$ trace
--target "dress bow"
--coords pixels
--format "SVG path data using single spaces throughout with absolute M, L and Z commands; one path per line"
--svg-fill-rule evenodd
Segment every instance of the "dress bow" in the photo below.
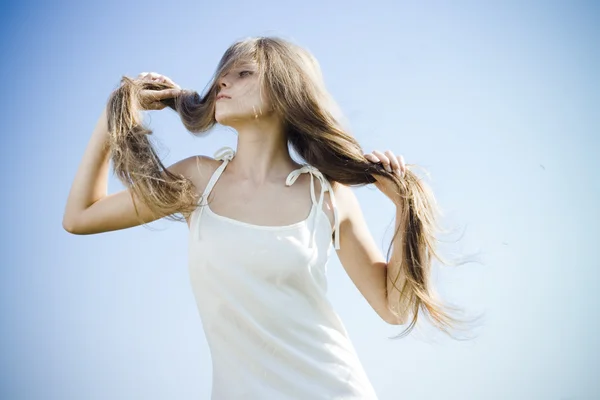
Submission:
M 286 185 L 291 186 L 298 178 L 303 173 L 309 173 L 311 178 L 311 196 L 313 204 L 317 203 L 317 211 L 315 214 L 315 221 L 311 238 L 310 247 L 314 243 L 318 220 L 320 216 L 323 204 L 325 192 L 329 191 L 334 214 L 334 237 L 335 235 L 334 247 L 337 251 L 340 247 L 339 240 L 339 221 L 334 193 L 330 184 L 321 172 L 316 168 L 310 165 L 304 165 L 304 166 L 291 172 L 286 179 Z M 316 199 L 314 189 L 314 177 L 317 177 L 321 185 L 321 192 L 318 202 Z
M 221 148 L 214 153 L 214 158 L 217 160 L 221 160 L 221 161 L 225 160 L 230 161 L 232 160 L 235 154 L 235 151 L 231 148 L 226 146 Z

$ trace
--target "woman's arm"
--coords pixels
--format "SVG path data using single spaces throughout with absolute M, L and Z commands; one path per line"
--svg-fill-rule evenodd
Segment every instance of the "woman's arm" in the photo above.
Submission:
M 107 111 L 105 106 L 93 132 L 78 169 L 70 190 L 63 218 L 63 228 L 69 232 L 75 233 L 83 212 L 93 204 L 107 195 L 107 190 L 109 166 L 108 129 Z
M 340 224 L 340 248 L 337 253 L 342 265 L 357 288 L 378 315 L 386 322 L 393 325 L 404 324 L 405 320 L 394 315 L 390 310 L 395 303 L 395 289 L 391 288 L 388 276 L 393 277 L 398 273 L 397 269 L 388 271 L 388 264 L 375 242 L 370 232 L 355 194 L 350 187 L 337 183 L 335 191 L 336 202 L 339 208 Z M 397 250 L 393 250 L 392 260 L 398 257 Z M 400 288 L 402 284 L 400 280 L 397 284 Z M 403 318 L 404 314 L 400 314 Z
M 127 189 L 110 195 L 107 192 L 110 155 L 108 147 L 108 129 L 107 112 L 106 107 L 100 116 L 84 154 L 71 187 L 63 217 L 63 228 L 67 231 L 74 234 L 92 234 L 128 228 L 151 222 L 165 216 L 154 214 Z M 191 156 L 178 162 L 167 168 L 170 172 L 188 177 L 199 162 L 203 162 L 204 157 Z

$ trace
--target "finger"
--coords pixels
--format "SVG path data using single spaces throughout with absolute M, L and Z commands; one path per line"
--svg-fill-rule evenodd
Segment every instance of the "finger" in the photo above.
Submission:
M 154 101 L 158 101 L 166 99 L 175 97 L 179 95 L 181 91 L 176 89 L 167 89 L 165 90 L 142 90 L 140 94 L 143 97 L 147 98 L 150 102 Z
M 392 172 L 391 168 L 390 167 L 390 161 L 388 157 L 384 154 L 376 150 L 374 150 L 373 153 L 382 163 L 384 167 L 388 172 Z
M 146 99 L 148 103 L 150 103 L 159 100 L 159 94 L 158 96 L 159 91 L 146 89 L 140 91 L 140 97 Z
M 407 172 L 406 171 L 406 164 L 403 156 L 401 155 L 397 156 L 397 158 L 400 165 L 400 167 L 403 173 Z
M 400 170 L 401 167 L 396 156 L 395 156 L 391 150 L 387 150 L 385 153 L 385 155 L 389 158 L 390 162 L 390 166 L 393 171 L 397 171 Z
M 399 155 L 396 157 L 400 165 L 400 167 L 398 171 L 398 173 L 402 179 L 406 175 L 407 169 L 407 168 L 402 155 Z
M 167 77 L 163 75 L 160 75 L 160 77 L 159 81 L 166 84 L 174 87 L 177 89 L 181 90 L 181 87 L 174 82 L 174 81 Z
M 162 76 L 162 77 L 164 81 L 165 82 L 177 88 L 180 88 L 174 81 L 169 78 L 165 76 Z
M 177 89 L 182 90 L 180 89 L 182 88 L 169 78 L 163 75 L 156 73 L 152 72 L 146 74 L 147 80 L 148 80 L 152 82 L 158 82 L 175 87 Z
M 152 76 L 153 81 L 155 81 L 163 83 L 170 83 L 173 85 L 175 84 L 171 81 L 172 82 L 168 82 L 168 78 L 163 75 L 156 73 L 151 73 L 151 78 Z
M 159 74 L 158 74 L 154 72 L 147 72 L 142 78 L 142 80 L 150 82 L 155 82 L 159 81 Z
M 370 161 L 374 163 L 380 163 L 380 161 L 377 157 L 370 153 L 366 154 L 364 154 L 365 158 Z
M 160 100 L 174 98 L 180 95 L 181 94 L 181 90 L 177 89 L 166 89 L 157 92 L 157 98 Z

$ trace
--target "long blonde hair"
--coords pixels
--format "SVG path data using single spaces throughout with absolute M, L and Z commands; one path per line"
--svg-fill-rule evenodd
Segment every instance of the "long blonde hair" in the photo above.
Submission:
M 178 113 L 186 129 L 197 135 L 209 131 L 215 124 L 215 106 L 218 78 L 244 60 L 253 60 L 257 63 L 260 83 L 276 112 L 282 116 L 288 143 L 307 163 L 317 168 L 334 186 L 337 181 L 344 185 L 359 186 L 375 183 L 375 176 L 382 176 L 396 184 L 399 199 L 395 205 L 401 210 L 399 224 L 388 249 L 387 258 L 389 263 L 391 249 L 395 248 L 402 252 L 398 276 L 388 276 L 412 317 L 410 324 L 400 337 L 407 335 L 416 324 L 420 310 L 429 315 L 434 325 L 451 336 L 449 329 L 460 323 L 436 297 L 430 280 L 433 257 L 448 265 L 436 252 L 437 219 L 440 214 L 433 193 L 423 180 L 412 171 L 416 166 L 409 163 L 405 176 L 401 178 L 366 159 L 359 143 L 343 126 L 339 110 L 326 89 L 318 62 L 307 50 L 286 40 L 273 37 L 260 37 L 241 40 L 230 46 L 221 59 L 207 91 L 202 95 L 194 91 L 184 91 L 178 96 L 164 102 Z M 147 136 L 153 132 L 141 123 L 138 96 L 141 89 L 158 90 L 172 88 L 169 84 L 144 82 L 123 77 L 120 86 L 109 98 L 109 121 L 111 156 L 117 177 L 154 212 L 174 220 L 181 220 L 176 214 L 187 216 L 197 207 L 197 195 L 192 184 L 187 178 L 169 173 L 161 162 Z M 401 288 L 397 285 L 400 275 L 405 277 Z

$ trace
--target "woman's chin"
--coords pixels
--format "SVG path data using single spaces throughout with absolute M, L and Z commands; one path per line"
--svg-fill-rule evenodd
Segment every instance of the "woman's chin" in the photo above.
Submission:
M 238 124 L 243 123 L 244 120 L 248 120 L 251 118 L 248 116 L 239 115 L 223 114 L 217 114 L 219 113 L 215 114 L 215 118 L 216 122 L 222 125 L 227 126 L 232 126 Z
M 216 113 L 215 115 L 215 119 L 219 124 L 224 125 L 228 125 L 228 122 L 230 122 L 231 118 L 229 115 L 221 113 L 222 114 Z

